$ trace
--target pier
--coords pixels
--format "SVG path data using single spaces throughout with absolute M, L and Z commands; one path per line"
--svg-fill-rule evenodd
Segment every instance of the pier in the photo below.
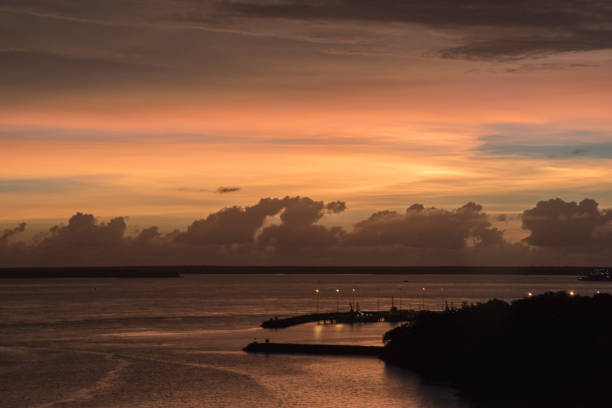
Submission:
M 302 354 L 333 355 L 353 355 L 374 356 L 379 357 L 385 347 L 379 346 L 340 345 L 320 344 L 304 344 L 282 343 L 273 343 L 267 342 L 263 343 L 253 342 L 243 348 L 243 351 L 252 353 Z
M 385 311 L 357 311 L 307 314 L 284 318 L 274 318 L 264 321 L 261 325 L 262 328 L 284 328 L 301 324 L 316 322 L 321 324 L 356 323 L 387 322 L 404 322 L 414 320 L 419 312 L 412 310 L 395 310 Z

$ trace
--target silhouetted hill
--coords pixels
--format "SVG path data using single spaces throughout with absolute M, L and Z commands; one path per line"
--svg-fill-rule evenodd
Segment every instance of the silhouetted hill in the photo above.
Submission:
M 59 267 L 14 267 L 0 268 L 0 278 L 57 277 L 111 277 L 132 275 L 136 277 L 154 276 L 158 277 L 188 274 L 472 274 L 483 275 L 487 274 L 502 275 L 585 275 L 592 271 L 595 267 L 557 266 L 522 267 L 480 266 L 333 266 L 300 266 L 290 265 L 286 266 L 272 265 L 268 266 L 258 265 L 169 265 L 141 266 L 128 265 L 124 266 L 81 266 Z
M 612 348 L 612 295 L 599 294 L 592 297 L 572 296 L 564 292 L 545 294 L 515 301 L 511 304 L 498 300 L 441 313 L 422 313 L 412 325 L 401 326 L 385 334 L 384 340 L 386 344 L 382 357 L 387 362 L 413 369 L 431 380 L 451 383 L 484 406 L 526 406 L 582 407 L 605 402 L 605 406 L 611 402 Z

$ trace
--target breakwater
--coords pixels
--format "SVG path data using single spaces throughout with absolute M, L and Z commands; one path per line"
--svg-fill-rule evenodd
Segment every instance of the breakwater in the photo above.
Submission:
M 300 344 L 286 343 L 252 342 L 243 348 L 244 351 L 254 353 L 267 353 L 290 354 L 306 354 L 329 355 L 352 355 L 375 356 L 379 356 L 385 347 L 379 346 L 338 345 L 322 344 Z
M 264 328 L 284 328 L 307 323 L 316 322 L 324 324 L 353 323 L 388 322 L 402 322 L 414 320 L 419 312 L 412 310 L 393 310 L 389 311 L 370 311 L 348 312 L 320 313 L 301 315 L 284 318 L 274 318 L 264 321 L 260 326 Z

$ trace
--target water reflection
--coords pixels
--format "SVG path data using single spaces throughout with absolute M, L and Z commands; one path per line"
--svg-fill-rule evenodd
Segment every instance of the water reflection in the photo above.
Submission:
M 612 291 L 611 287 L 603 288 L 601 282 L 578 282 L 573 276 L 453 276 L 431 275 L 395 276 L 373 275 L 294 276 L 208 275 L 188 276 L 174 280 L 80 280 L 3 282 L 0 286 L 0 334 L 4 348 L 0 359 L 10 370 L 10 387 L 5 387 L 0 397 L 5 406 L 28 407 L 64 401 L 72 395 L 91 396 L 62 406 L 75 408 L 92 407 L 117 407 L 282 406 L 456 408 L 469 407 L 451 388 L 423 382 L 417 374 L 387 365 L 375 358 L 261 355 L 249 355 L 239 350 L 255 337 L 277 342 L 381 345 L 382 335 L 395 324 L 318 325 L 313 323 L 280 330 L 264 330 L 258 326 L 265 318 L 315 312 L 317 305 L 312 297 L 313 287 L 320 290 L 318 306 L 321 312 L 336 310 L 336 288 L 347 291 L 357 287 L 361 309 L 389 308 L 393 295 L 398 306 L 400 284 L 402 308 L 441 308 L 444 303 L 479 302 L 495 297 L 508 300 L 551 290 L 571 290 L 578 294 Z M 88 392 L 101 377 L 111 379 L 94 398 Z M 126 360 L 130 364 L 114 375 L 118 362 Z M 36 387 L 31 384 L 44 384 L 53 379 L 53 387 Z M 94 296 L 90 287 L 97 287 Z
M 420 407 L 435 408 L 468 408 L 471 406 L 459 397 L 457 391 L 449 387 L 425 382 L 418 374 L 412 371 L 397 367 L 389 364 L 385 364 L 384 371 L 384 381 L 385 391 L 391 395 L 403 398 L 410 397 L 404 406 L 414 408 Z

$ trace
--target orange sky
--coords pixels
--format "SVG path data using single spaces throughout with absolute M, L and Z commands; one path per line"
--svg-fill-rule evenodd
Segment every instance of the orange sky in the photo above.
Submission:
M 0 103 L 0 222 L 65 218 L 80 210 L 103 216 L 155 216 L 159 221 L 182 217 L 200 217 L 225 206 L 252 204 L 262 197 L 293 195 L 347 202 L 348 211 L 339 218 L 347 225 L 368 213 L 382 209 L 402 209 L 416 202 L 450 208 L 475 200 L 491 213 L 517 213 L 541 200 L 557 196 L 573 200 L 591 196 L 605 206 L 612 206 L 610 183 L 612 179 L 609 102 L 612 98 L 612 52 L 607 49 L 542 50 L 528 55 L 444 57 L 443 51 L 477 35 L 458 22 L 440 28 L 430 21 L 362 24 L 348 20 L 299 22 L 291 15 L 271 25 L 265 16 L 227 18 L 214 23 L 169 23 L 163 17 L 170 0 L 148 14 L 115 12 L 111 7 L 97 17 L 76 9 L 50 9 L 46 2 L 32 2 L 0 8 L 0 21 L 10 34 L 0 39 L 1 73 L 8 81 L 0 87 L 5 96 Z M 240 190 L 220 195 L 219 186 L 236 187 Z

